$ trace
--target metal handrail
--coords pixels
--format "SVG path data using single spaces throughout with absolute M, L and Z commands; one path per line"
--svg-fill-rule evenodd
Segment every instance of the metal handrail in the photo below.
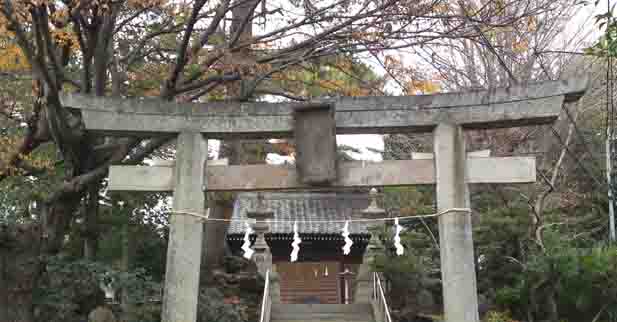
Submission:
M 270 270 L 267 270 L 265 276 L 265 282 L 262 301 L 260 320 L 260 322 L 269 322 L 270 320 L 271 301 L 270 296 Z
M 392 322 L 392 320 L 386 298 L 384 290 L 382 286 L 381 280 L 378 272 L 373 272 L 373 299 L 375 303 L 384 314 L 384 318 L 383 322 Z

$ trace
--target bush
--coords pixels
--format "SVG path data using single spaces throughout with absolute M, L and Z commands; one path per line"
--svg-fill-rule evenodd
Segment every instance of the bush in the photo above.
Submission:
M 200 294 L 198 310 L 198 322 L 239 322 L 246 321 L 246 318 L 242 316 L 236 304 L 232 303 L 225 303 L 225 299 L 222 292 L 215 288 L 206 288 L 201 291 Z
M 37 320 L 46 322 L 85 321 L 90 312 L 105 301 L 105 295 L 100 286 L 104 284 L 112 284 L 115 289 L 126 288 L 129 292 L 129 301 L 133 304 L 143 304 L 148 296 L 160 289 L 160 285 L 151 281 L 150 277 L 140 268 L 129 272 L 120 272 L 98 262 L 83 260 L 75 260 L 65 256 L 58 255 L 50 258 L 46 267 L 46 271 L 43 275 L 43 282 L 35 294 L 35 300 L 37 316 Z M 140 321 L 148 321 L 154 315 L 141 309 L 129 313 L 136 319 Z
M 518 322 L 513 319 L 512 318 L 508 312 L 489 311 L 486 315 L 486 316 L 483 320 L 483 322 Z
M 617 312 L 617 247 L 598 246 L 591 248 L 575 248 L 560 240 L 556 234 L 548 233 L 546 237 L 546 250 L 533 253 L 527 262 L 525 268 L 518 273 L 518 280 L 516 284 L 504 287 L 497 291 L 496 302 L 500 307 L 511 310 L 518 317 L 522 319 L 530 313 L 537 319 L 546 319 L 557 314 L 561 318 L 573 321 L 590 321 L 599 313 L 607 318 L 597 321 L 608 321 L 608 316 Z

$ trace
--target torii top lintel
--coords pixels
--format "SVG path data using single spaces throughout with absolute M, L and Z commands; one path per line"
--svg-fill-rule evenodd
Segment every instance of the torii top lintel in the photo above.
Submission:
M 459 124 L 468 129 L 511 127 L 552 123 L 558 116 L 564 102 L 577 101 L 588 88 L 588 77 L 580 77 L 575 79 L 542 82 L 480 91 L 411 96 L 341 97 L 316 101 L 309 103 L 273 103 L 257 102 L 243 103 L 233 102 L 187 103 L 167 102 L 155 99 L 128 99 L 86 96 L 75 94 L 68 94 L 61 97 L 64 106 L 81 109 L 86 128 L 92 131 L 113 135 L 130 135 L 147 136 L 185 131 L 201 132 L 209 138 L 246 138 L 289 137 L 293 135 L 294 109 L 312 104 L 332 104 L 335 110 L 336 134 L 423 132 L 431 131 L 438 124 L 443 122 Z

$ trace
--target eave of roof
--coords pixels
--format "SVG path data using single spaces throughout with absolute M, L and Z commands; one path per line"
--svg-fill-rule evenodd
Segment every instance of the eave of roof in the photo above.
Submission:
M 270 234 L 293 234 L 293 221 L 298 221 L 298 233 L 306 234 L 340 235 L 344 224 L 340 222 L 332 224 L 332 221 L 350 220 L 362 217 L 361 213 L 368 205 L 368 196 L 364 193 L 337 192 L 329 193 L 303 193 L 295 192 L 293 193 L 264 193 L 260 194 L 264 206 L 274 212 L 274 218 L 270 225 Z M 244 223 L 247 219 L 247 213 L 257 209 L 257 193 L 240 193 L 236 199 L 232 216 L 232 221 L 228 230 L 229 235 L 244 234 L 245 227 Z M 351 234 L 369 234 L 369 223 L 361 222 L 351 222 L 349 229 Z

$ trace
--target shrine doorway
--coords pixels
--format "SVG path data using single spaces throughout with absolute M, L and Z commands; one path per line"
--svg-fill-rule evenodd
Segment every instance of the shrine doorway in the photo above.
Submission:
M 340 276 L 340 263 L 331 261 L 323 261 L 319 262 L 280 262 L 275 265 L 280 278 L 281 302 L 291 304 L 338 304 L 342 302 Z

